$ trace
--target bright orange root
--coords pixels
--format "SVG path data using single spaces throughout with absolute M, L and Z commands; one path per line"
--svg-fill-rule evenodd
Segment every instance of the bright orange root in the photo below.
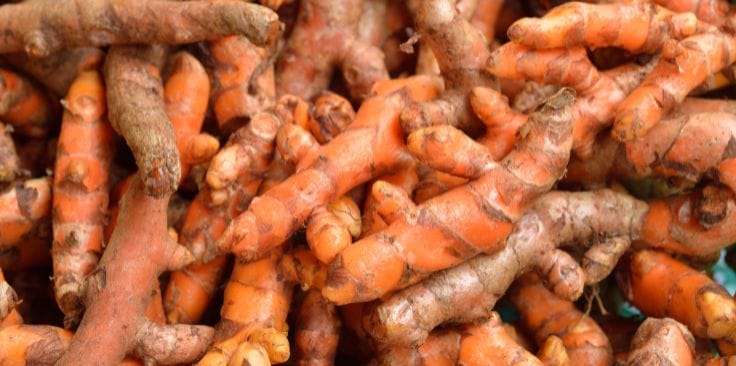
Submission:
M 53 108 L 46 93 L 29 80 L 9 70 L 0 68 L 0 106 L 0 119 L 14 127 L 19 134 L 31 137 L 45 137 L 48 133 L 56 116 Z
M 259 70 L 267 60 L 267 51 L 252 44 L 245 36 L 229 36 L 209 43 L 208 48 L 210 56 L 214 65 L 211 72 L 213 81 L 212 100 L 212 108 L 221 130 L 230 131 L 243 126 L 255 114 L 273 106 L 275 102 L 275 90 L 273 65 L 264 70 Z M 263 72 L 259 75 L 253 73 Z
M 619 286 L 626 297 L 645 314 L 656 317 L 670 317 L 685 324 L 696 336 L 716 339 L 731 335 L 736 331 L 736 303 L 723 288 L 707 276 L 672 258 L 666 254 L 648 250 L 643 250 L 633 255 L 628 266 L 618 273 Z
M 709 76 L 736 62 L 736 37 L 730 34 L 714 32 L 692 36 L 680 41 L 670 55 L 665 55 L 660 59 L 659 63 L 640 86 L 630 93 L 622 103 L 618 106 L 612 134 L 617 140 L 625 142 L 641 138 L 661 119 Z
M 540 347 L 550 335 L 555 335 L 561 338 L 570 361 L 572 365 L 610 365 L 613 361 L 613 357 L 611 345 L 605 334 L 593 319 L 577 309 L 572 302 L 559 298 L 548 290 L 536 275 L 526 275 L 521 277 L 512 291 L 510 299 L 520 314 L 522 323 L 533 334 L 537 343 Z
M 181 172 L 180 183 L 187 175 L 192 165 L 207 161 L 219 150 L 219 143 L 216 138 L 206 134 L 200 134 L 200 130 L 204 121 L 210 89 L 209 79 L 203 67 L 195 57 L 185 52 L 180 52 L 173 56 L 171 74 L 165 85 L 163 93 L 167 116 L 170 118 L 173 127 L 180 160 Z
M 570 2 L 556 7 L 540 18 L 523 18 L 514 23 L 508 30 L 508 36 L 512 41 L 537 49 L 559 48 L 585 46 L 592 48 L 607 47 L 619 47 L 635 53 L 654 53 L 661 49 L 666 42 L 672 39 L 680 39 L 691 35 L 696 31 L 697 20 L 694 14 L 677 14 L 658 6 L 647 2 L 633 1 L 624 3 L 602 4 L 588 4 L 580 2 Z
M 113 131 L 106 117 L 106 97 L 102 77 L 97 71 L 87 71 L 81 73 L 72 84 L 64 101 L 65 111 L 60 134 L 54 178 L 53 213 L 53 225 L 54 239 L 52 247 L 54 270 L 54 285 L 57 302 L 65 316 L 65 328 L 74 328 L 79 321 L 83 310 L 82 285 L 85 277 L 93 271 L 96 266 L 102 251 L 103 231 L 108 210 L 110 172 L 113 156 Z

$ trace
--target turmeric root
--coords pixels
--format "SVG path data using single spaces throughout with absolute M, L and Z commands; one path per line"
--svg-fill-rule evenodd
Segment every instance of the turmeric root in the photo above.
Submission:
M 154 197 L 162 197 L 171 193 L 176 189 L 180 181 L 181 169 L 173 126 L 166 112 L 163 96 L 163 87 L 159 70 L 163 64 L 167 50 L 162 46 L 116 46 L 109 49 L 105 64 L 105 78 L 109 112 L 108 116 L 114 129 L 125 138 L 134 155 L 148 194 Z
M 626 365 L 661 365 L 665 364 L 678 365 L 692 365 L 695 352 L 695 340 L 692 334 L 684 325 L 670 318 L 660 319 L 649 317 L 641 324 L 633 338 Z
M 531 202 L 549 189 L 562 174 L 568 159 L 571 143 L 571 114 L 574 92 L 564 88 L 531 116 L 526 135 L 515 151 L 509 154 L 502 162 L 496 163 L 486 158 L 453 161 L 452 156 L 471 149 L 481 152 L 484 148 L 459 131 L 449 126 L 436 126 L 414 132 L 408 139 L 409 148 L 415 156 L 426 157 L 425 162 L 437 161 L 438 151 L 446 158 L 447 165 L 454 166 L 453 174 L 463 171 L 467 178 L 477 179 L 417 206 L 404 196 L 400 193 L 383 196 L 396 201 L 396 207 L 403 212 L 388 228 L 365 238 L 344 249 L 331 264 L 326 287 L 322 290 L 325 297 L 338 304 L 372 300 L 394 290 L 408 286 L 428 276 L 433 272 L 453 266 L 480 253 L 493 253 L 502 249 L 503 242 L 511 231 L 513 222 L 520 217 Z M 525 173 L 519 172 L 522 166 Z
M 495 80 L 483 71 L 484 65 L 490 54 L 486 40 L 481 33 L 459 14 L 451 0 L 432 0 L 430 1 L 419 1 L 413 13 L 418 32 L 428 44 L 437 59 L 442 76 L 446 83 L 446 90 L 437 100 L 420 103 L 410 103 L 401 115 L 402 127 L 408 134 L 424 127 L 441 124 L 449 124 L 474 134 L 481 128 L 481 124 L 469 108 L 467 96 L 473 86 L 496 86 Z
M 588 58 L 585 49 L 579 47 L 566 49 L 534 50 L 522 45 L 510 42 L 493 51 L 487 65 L 487 70 L 500 78 L 533 80 L 542 84 L 564 85 L 574 88 L 578 94 L 574 109 L 573 140 L 573 148 L 578 157 L 585 159 L 592 155 L 594 142 L 598 133 L 611 125 L 618 107 L 630 92 L 640 84 L 657 63 L 651 62 L 641 65 L 630 63 L 602 72 L 598 71 Z M 487 139 L 492 139 L 485 145 L 491 145 L 501 138 L 511 145 L 516 132 L 513 128 L 519 125 L 518 117 L 507 122 L 490 112 L 500 107 L 494 106 L 496 99 L 484 100 L 483 97 L 494 91 L 486 91 L 481 94 L 477 89 L 471 97 L 471 102 L 476 112 L 486 125 L 495 127 L 487 131 Z M 503 134 L 499 138 L 495 138 L 496 129 Z
M 432 365 L 463 365 L 467 366 L 476 365 L 542 365 L 542 362 L 514 341 L 506 332 L 498 315 L 492 311 L 489 320 L 477 325 L 469 324 L 457 329 L 433 332 L 424 344 L 416 349 L 398 347 L 390 348 L 382 353 L 376 364 L 385 365 L 401 364 Z
M 10 134 L 13 129 L 0 122 L 0 185 L 2 185 L 13 181 L 20 173 L 20 163 L 14 142 Z
M 682 102 L 689 93 L 704 81 L 710 75 L 736 62 L 736 37 L 726 33 L 713 32 L 691 36 L 679 42 L 670 53 L 664 54 L 657 65 L 640 86 L 633 90 L 619 106 L 617 111 L 612 134 L 619 141 L 631 141 L 642 137 L 663 117 L 678 103 Z
M 691 12 L 695 14 L 699 20 L 719 26 L 723 24 L 728 19 L 727 14 L 729 11 L 729 5 L 728 1 L 722 0 L 667 0 L 655 0 L 654 3 L 680 13 Z
M 617 279 L 624 296 L 645 314 L 656 317 L 670 317 L 686 325 L 696 336 L 714 339 L 732 337 L 736 328 L 736 303 L 723 288 L 706 275 L 695 270 L 663 253 L 643 249 L 632 256 L 628 265 L 621 268 L 617 275 Z
M 395 173 L 390 174 L 379 177 L 376 181 L 383 181 L 404 190 L 410 196 L 413 192 L 419 181 L 419 177 L 417 173 L 416 163 L 413 159 L 408 161 L 404 166 L 398 168 Z M 370 193 L 365 199 L 362 211 L 363 215 L 361 219 L 361 236 L 367 236 L 385 228 L 387 225 L 379 213 L 379 206 L 383 205 Z M 373 184 L 369 184 L 370 187 L 374 187 L 375 181 Z M 416 197 L 413 201 L 417 202 Z
M 339 65 L 351 96 L 360 102 L 369 96 L 374 82 L 390 78 L 384 62 L 384 55 L 380 49 L 357 38 L 357 28 L 362 8 L 363 0 L 354 0 L 337 2 L 321 0 L 305 0 L 300 3 L 298 18 L 285 49 L 276 64 L 276 86 L 278 95 L 293 94 L 310 101 L 328 87 L 334 68 Z
M 221 130 L 234 130 L 241 127 L 255 114 L 274 106 L 275 102 L 275 89 L 273 65 L 263 66 L 268 63 L 266 49 L 257 47 L 244 36 L 230 36 L 208 43 L 207 50 L 213 65 L 211 72 L 213 83 L 213 87 L 211 99 L 213 112 Z
M 478 0 L 475 11 L 469 21 L 477 29 L 483 34 L 487 42 L 491 43 L 494 40 L 496 21 L 501 11 L 504 1 L 500 0 Z
M 282 119 L 270 112 L 262 112 L 252 117 L 250 123 L 232 134 L 226 145 L 212 159 L 206 177 L 208 186 L 212 189 L 210 195 L 213 203 L 219 205 L 231 198 L 229 192 L 233 192 L 230 188 L 239 180 L 245 182 L 246 187 L 253 183 L 259 184 L 273 155 L 276 135 L 279 128 L 283 123 Z M 258 189 L 257 185 L 248 189 L 253 191 L 246 202 L 241 202 L 240 206 L 244 209 L 255 195 Z
M 643 178 L 656 175 L 660 177 L 675 178 L 694 186 L 705 174 L 713 172 L 719 181 L 736 192 L 736 156 L 731 156 L 731 143 L 736 132 L 732 127 L 736 121 L 736 115 L 728 113 L 700 113 L 684 115 L 661 121 L 639 140 L 626 144 L 624 148 L 626 160 L 634 170 L 635 178 Z
M 181 242 L 194 253 L 203 253 L 205 248 L 214 246 L 214 242 L 220 238 L 229 220 L 247 207 L 258 192 L 273 154 L 276 130 L 284 119 L 289 119 L 288 110 L 284 104 L 290 98 L 282 98 L 278 105 L 285 108 L 278 113 L 282 118 L 267 112 L 257 114 L 248 125 L 240 129 L 231 139 L 227 146 L 219 152 L 211 164 L 208 173 L 213 177 L 212 181 L 220 190 L 213 192 L 206 186 L 198 193 L 188 210 L 182 231 Z M 215 292 L 215 287 L 222 277 L 227 257 L 221 256 L 205 263 L 192 265 L 181 271 L 173 272 L 164 296 L 167 318 L 170 322 L 194 323 L 200 318 Z M 306 117 L 293 115 L 304 112 L 295 108 L 290 119 Z M 219 203 L 226 198 L 230 198 L 229 203 Z M 237 161 L 233 171 L 232 160 Z M 213 197 L 219 201 L 213 203 Z
M 25 53 L 16 53 L 4 55 L 3 58 L 15 67 L 25 72 L 41 83 L 50 90 L 57 96 L 62 96 L 66 95 L 69 88 L 80 72 L 87 70 L 91 70 L 98 69 L 103 63 L 105 55 L 103 51 L 97 48 L 89 47 L 79 47 L 60 51 L 43 58 L 34 58 L 30 57 Z
M 102 251 L 103 232 L 108 206 L 110 169 L 113 157 L 113 131 L 105 117 L 107 111 L 102 77 L 97 71 L 87 71 L 81 73 L 72 84 L 64 101 L 65 111 L 59 141 L 54 178 L 53 213 L 53 224 L 54 240 L 52 246 L 54 270 L 54 284 L 57 302 L 65 317 L 65 328 L 74 328 L 78 323 L 83 311 L 83 298 L 82 287 L 84 278 L 94 270 Z
M 304 248 L 294 248 L 285 254 L 281 259 L 279 263 L 279 270 L 289 281 L 300 285 L 302 290 L 306 291 L 313 288 L 319 290 L 324 287 L 327 271 L 327 267 L 319 261 L 311 250 Z
M 391 170 L 406 156 L 397 116 L 409 97 L 406 91 L 411 92 L 414 99 L 426 99 L 436 95 L 436 88 L 416 89 L 393 93 L 386 96 L 380 95 L 366 100 L 358 111 L 354 121 L 347 130 L 319 149 L 320 158 L 254 200 L 247 211 L 235 218 L 229 225 L 213 252 L 204 257 L 213 257 L 219 252 L 231 252 L 244 259 L 258 258 L 272 248 L 281 244 L 304 223 L 314 209 L 341 196 L 354 187 Z M 269 228 L 265 233 L 258 228 Z
M 596 323 L 586 314 L 578 310 L 572 302 L 560 298 L 548 291 L 535 274 L 528 274 L 521 277 L 511 291 L 510 299 L 520 314 L 522 325 L 533 334 L 537 344 L 541 347 L 549 336 L 555 335 L 561 338 L 570 361 L 571 365 L 610 365 L 613 361 L 612 347 L 606 335 Z
M 42 240 L 51 236 L 47 232 L 50 219 L 52 199 L 51 194 L 51 181 L 49 177 L 28 180 L 14 185 L 5 189 L 0 195 L 0 247 L 14 246 L 25 241 L 31 241 Z
M 669 41 L 685 38 L 695 33 L 698 25 L 697 19 L 693 13 L 675 13 L 657 5 L 644 1 L 628 1 L 608 4 L 588 4 L 580 2 L 570 2 L 556 7 L 540 18 L 522 18 L 509 27 L 507 34 L 511 41 L 537 49 L 545 49 L 584 46 L 589 48 L 618 47 L 634 53 L 656 53 Z
M 170 118 L 174 131 L 177 146 L 180 156 L 181 175 L 180 182 L 188 175 L 191 165 L 208 161 L 219 150 L 219 142 L 212 136 L 199 132 L 204 121 L 210 89 L 209 80 L 203 66 L 191 55 L 183 51 L 173 56 L 171 75 L 167 81 L 163 92 L 167 116 Z
M 728 189 L 722 189 L 719 191 L 725 195 L 718 199 L 725 209 L 722 213 L 724 214 L 717 223 L 705 227 L 701 222 L 697 209 L 701 194 L 697 191 L 665 199 L 660 199 L 649 202 L 649 210 L 642 224 L 642 229 L 640 241 L 645 247 L 661 249 L 690 256 L 703 257 L 716 253 L 736 240 L 736 231 L 733 224 L 736 219 L 736 213 L 733 193 Z
M 299 309 L 295 327 L 294 357 L 297 365 L 333 365 L 337 349 L 340 326 L 340 321 L 334 305 L 324 299 L 318 290 L 310 290 L 306 295 Z
M 17 325 L 0 328 L 0 364 L 11 366 L 49 365 L 53 365 L 65 351 L 70 343 L 72 337 L 72 333 L 66 330 L 52 326 L 40 325 Z
M 640 224 L 646 210 L 645 204 L 626 195 L 607 190 L 572 193 L 553 192 L 544 196 L 515 224 L 513 233 L 506 239 L 506 246 L 498 253 L 477 256 L 453 268 L 438 272 L 418 284 L 396 292 L 382 302 L 366 312 L 364 323 L 365 331 L 375 340 L 388 344 L 421 345 L 428 333 L 438 325 L 448 322 L 467 322 L 486 317 L 500 296 L 504 294 L 515 278 L 532 268 L 539 272 L 548 287 L 554 288 L 556 294 L 573 299 L 582 293 L 584 273 L 569 256 L 567 262 L 561 251 L 555 249 L 560 245 L 569 245 L 574 249 L 588 246 L 592 239 L 593 248 L 604 243 L 601 239 L 614 237 L 637 238 L 640 230 Z M 609 258 L 605 265 L 609 274 L 615 264 L 614 258 Z
M 563 343 L 562 339 L 555 335 L 550 335 L 540 347 L 536 355 L 545 366 L 566 366 L 570 365 L 570 359 Z
M 239 2 L 221 2 L 199 1 L 185 3 L 165 0 L 149 1 L 115 1 L 103 0 L 90 3 L 73 1 L 62 3 L 46 0 L 36 0 L 3 6 L 0 12 L 0 23 L 8 35 L 0 48 L 0 53 L 20 52 L 24 51 L 33 57 L 45 57 L 64 48 L 83 46 L 103 46 L 117 44 L 156 43 L 182 44 L 212 39 L 218 39 L 231 34 L 243 34 L 258 45 L 272 43 L 281 31 L 277 15 L 269 9 L 258 5 Z
M 412 195 L 413 201 L 417 204 L 421 204 L 428 200 L 462 185 L 468 183 L 468 179 L 439 171 L 424 164 L 419 163 L 415 170 L 419 180 L 413 190 Z M 406 190 L 408 194 L 410 190 Z
M 286 336 L 287 330 L 286 318 L 291 300 L 292 287 L 280 273 L 278 264 L 281 253 L 274 253 L 263 259 L 250 263 L 236 262 L 232 275 L 225 291 L 220 321 L 217 326 L 216 345 L 200 360 L 200 365 L 208 365 L 215 364 L 215 360 L 225 358 L 245 341 L 258 346 L 263 347 L 272 363 L 282 363 L 288 359 L 290 353 L 288 340 Z
M 86 290 L 86 312 L 69 347 L 57 364 L 62 365 L 117 364 L 130 352 L 141 358 L 165 364 L 173 364 L 191 362 L 200 356 L 212 340 L 213 330 L 205 326 L 171 325 L 158 325 L 147 320 L 144 314 L 152 290 L 160 273 L 167 269 L 179 268 L 191 262 L 191 255 L 167 236 L 166 216 L 168 197 L 156 198 L 147 195 L 140 177 L 135 175 L 131 186 L 122 198 L 116 228 L 96 270 L 88 276 L 85 282 Z M 142 262 L 139 257 L 146 257 Z
M 329 92 L 324 92 L 315 99 L 313 111 L 309 119 L 308 126 L 310 131 L 319 144 L 324 144 L 332 140 L 346 128 L 355 118 L 355 112 L 348 100 L 337 94 Z
M 306 238 L 310 248 L 321 262 L 325 264 L 331 263 L 337 254 L 346 247 L 351 244 L 353 239 L 359 237 L 361 228 L 360 211 L 357 205 L 348 196 L 344 196 L 324 207 L 319 207 L 314 210 L 307 225 Z
M 7 69 L 0 68 L 0 119 L 13 127 L 17 133 L 30 137 L 45 137 L 48 133 L 56 116 L 47 94 L 28 79 Z
M 3 321 L 13 310 L 18 302 L 18 298 L 15 292 L 6 281 L 4 277 L 1 268 L 0 270 L 0 321 Z

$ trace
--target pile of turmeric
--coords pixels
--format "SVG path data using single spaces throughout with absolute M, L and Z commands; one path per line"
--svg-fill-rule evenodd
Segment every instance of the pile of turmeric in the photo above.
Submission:
M 224 0 L 108 0 L 76 1 L 30 0 L 0 4 L 0 174 L 0 365 L 269 365 L 273 364 L 492 365 L 730 364 L 736 357 L 736 300 L 723 280 L 723 255 L 736 240 L 736 10 L 727 0 L 504 1 L 500 0 L 274 0 L 251 2 Z

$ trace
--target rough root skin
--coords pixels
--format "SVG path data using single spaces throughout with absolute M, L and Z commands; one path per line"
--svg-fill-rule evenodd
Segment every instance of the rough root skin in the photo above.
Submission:
M 204 326 L 174 325 L 153 325 L 145 316 L 147 306 L 160 274 L 165 271 L 179 268 L 192 262 L 192 256 L 168 236 L 166 215 L 169 197 L 155 198 L 146 194 L 139 176 L 134 176 L 130 187 L 121 200 L 120 211 L 114 232 L 96 270 L 86 278 L 86 312 L 69 347 L 57 364 L 62 365 L 82 365 L 117 364 L 130 352 L 163 364 L 189 363 L 200 357 L 212 341 L 214 329 Z M 147 261 L 139 260 L 142 255 Z
M 338 304 L 372 300 L 390 291 L 408 286 L 428 276 L 433 272 L 456 265 L 479 253 L 492 253 L 501 249 L 503 241 L 511 231 L 513 222 L 520 217 L 534 199 L 548 190 L 562 174 L 569 158 L 571 142 L 571 115 L 574 92 L 570 89 L 563 89 L 533 114 L 522 141 L 515 150 L 499 163 L 486 162 L 482 177 L 415 207 L 406 207 L 407 216 L 395 222 L 385 229 L 346 247 L 331 264 L 327 284 L 323 291 L 325 297 Z M 434 243 L 430 251 L 427 242 Z
M 74 81 L 64 102 L 65 109 L 58 146 L 54 178 L 53 215 L 54 240 L 52 246 L 52 253 L 54 269 L 54 286 L 58 304 L 65 316 L 65 328 L 72 328 L 77 325 L 83 311 L 83 300 L 82 285 L 85 277 L 94 270 L 102 251 L 103 231 L 106 220 L 109 196 L 109 178 L 113 155 L 113 131 L 105 117 L 106 111 L 105 92 L 102 77 L 97 71 L 84 72 Z
M 657 318 L 649 317 L 640 325 L 631 342 L 631 347 L 627 360 L 627 365 L 637 366 L 652 365 L 686 365 L 692 363 L 695 355 L 695 340 L 691 332 L 682 324 L 670 318 Z
M 544 196 L 520 219 L 516 222 L 514 231 L 507 239 L 506 247 L 498 253 L 478 256 L 450 269 L 436 273 L 422 282 L 395 293 L 366 313 L 365 329 L 377 342 L 419 346 L 435 326 L 448 322 L 466 322 L 486 317 L 497 301 L 506 291 L 517 276 L 538 266 L 540 259 L 560 245 L 570 245 L 584 248 L 590 245 L 590 240 L 608 236 L 627 236 L 632 239 L 638 237 L 642 220 L 647 208 L 644 203 L 626 195 L 607 190 L 573 193 L 552 192 Z M 476 299 L 468 303 L 467 298 Z
M 132 151 L 142 175 L 147 194 L 160 198 L 168 195 L 177 189 L 181 174 L 180 160 L 173 125 L 166 112 L 163 96 L 163 88 L 160 72 L 166 53 L 165 46 L 114 46 L 108 52 L 105 64 L 105 78 L 110 122 L 115 130 L 124 137 Z
M 238 2 L 217 2 L 203 1 L 181 2 L 172 1 L 110 0 L 87 1 L 77 0 L 60 2 L 52 0 L 34 0 L 20 4 L 11 4 L 0 9 L 0 25 L 6 32 L 0 53 L 25 52 L 34 57 L 45 57 L 65 48 L 84 46 L 102 46 L 118 44 L 153 43 L 185 44 L 205 40 L 216 39 L 233 34 L 243 34 L 256 44 L 260 45 L 272 43 L 280 33 L 281 26 L 276 14 L 268 8 L 253 4 Z

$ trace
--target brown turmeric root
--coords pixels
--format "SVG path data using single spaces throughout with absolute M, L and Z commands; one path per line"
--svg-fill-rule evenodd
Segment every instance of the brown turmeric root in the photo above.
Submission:
M 383 51 L 358 38 L 357 30 L 363 4 L 363 0 L 354 0 L 337 2 L 321 0 L 305 0 L 300 3 L 299 14 L 285 50 L 279 58 L 276 67 L 276 86 L 278 95 L 291 94 L 296 95 L 306 100 L 311 100 L 328 87 L 334 68 L 339 66 L 352 98 L 361 102 L 370 95 L 373 82 L 389 79 L 389 75 L 385 65 Z
M 50 90 L 57 96 L 65 96 L 70 86 L 80 72 L 87 70 L 98 69 L 103 63 L 105 54 L 101 49 L 90 47 L 77 47 L 79 48 L 66 49 L 42 58 L 36 58 L 30 57 L 25 53 L 16 53 L 4 55 L 3 58 L 15 67 L 23 71 L 41 83 Z
M 520 314 L 522 325 L 533 334 L 537 344 L 541 347 L 549 336 L 555 335 L 561 338 L 571 365 L 610 365 L 613 361 L 612 347 L 606 335 L 592 318 L 577 309 L 572 302 L 560 298 L 548 290 L 540 281 L 539 277 L 533 274 L 528 274 L 521 277 L 511 291 L 510 299 Z
M 166 270 L 180 268 L 192 261 L 192 256 L 184 249 L 167 236 L 166 216 L 168 197 L 156 198 L 147 195 L 141 179 L 137 175 L 133 177 L 132 185 L 123 196 L 115 230 L 97 268 L 85 281 L 86 312 L 69 347 L 57 364 L 68 365 L 118 364 L 129 352 L 142 359 L 165 364 L 174 364 L 191 362 L 201 356 L 212 340 L 214 330 L 205 326 L 171 325 L 159 325 L 153 323 L 144 316 L 151 293 L 157 283 L 159 274 Z
M 416 88 L 406 88 L 388 95 L 379 95 L 364 101 L 354 120 L 346 130 L 324 146 L 319 147 L 319 159 L 253 200 L 247 211 L 237 217 L 231 222 L 215 248 L 211 248 L 205 259 L 215 257 L 218 253 L 231 252 L 246 260 L 260 257 L 270 249 L 280 245 L 306 221 L 314 208 L 325 204 L 343 195 L 351 189 L 377 176 L 388 172 L 407 157 L 398 120 L 399 113 L 410 97 L 416 100 L 425 100 L 436 95 L 436 89 L 429 87 Z M 412 79 L 407 84 L 416 83 L 422 85 L 424 79 Z M 265 232 L 259 228 L 269 228 Z
M 49 132 L 56 117 L 56 112 L 49 99 L 48 95 L 40 88 L 28 79 L 7 69 L 0 68 L 0 120 L 12 126 L 17 133 L 29 137 L 45 137 Z
M 51 0 L 33 0 L 33 1 L 3 6 L 0 12 L 0 23 L 8 35 L 0 47 L 0 53 L 7 53 L 24 51 L 33 57 L 44 57 L 66 48 L 82 46 L 102 46 L 118 44 L 155 43 L 184 44 L 205 40 L 218 39 L 231 34 L 243 34 L 256 44 L 261 45 L 273 42 L 280 33 L 280 25 L 277 15 L 269 9 L 255 4 L 228 1 L 218 2 L 205 1 L 183 2 L 161 0 L 151 1 L 128 1 L 102 0 L 91 2 L 70 1 L 61 3 Z
M 148 194 L 154 197 L 163 197 L 175 191 L 180 181 L 181 169 L 174 130 L 170 119 L 167 115 L 163 97 L 163 88 L 160 71 L 166 56 L 166 48 L 162 46 L 116 46 L 109 49 L 105 64 L 105 80 L 107 91 L 109 112 L 108 117 L 114 129 L 125 138 L 134 155 Z
M 472 134 L 479 131 L 482 125 L 471 110 L 466 97 L 472 88 L 478 86 L 494 87 L 498 83 L 483 70 L 490 53 L 487 42 L 483 35 L 466 20 L 461 15 L 455 8 L 454 0 L 429 0 L 417 2 L 418 6 L 413 11 L 418 33 L 428 44 L 435 56 L 446 84 L 444 93 L 436 100 L 420 103 L 410 103 L 401 115 L 401 126 L 408 134 L 422 128 L 442 124 L 455 126 Z
M 299 308 L 295 327 L 294 358 L 297 365 L 332 365 L 337 351 L 340 328 L 340 321 L 334 305 L 324 299 L 318 290 L 309 290 Z
M 213 87 L 211 99 L 213 112 L 221 130 L 230 131 L 242 127 L 255 114 L 274 106 L 275 102 L 275 89 L 273 65 L 264 66 L 269 62 L 266 49 L 254 46 L 245 36 L 230 36 L 211 42 L 207 46 L 208 54 L 212 64 L 211 72 L 213 83 Z
M 494 254 L 477 256 L 453 268 L 438 272 L 418 284 L 397 292 L 367 311 L 364 323 L 365 330 L 374 340 L 387 344 L 420 345 L 432 329 L 445 322 L 461 323 L 485 318 L 516 277 L 529 270 L 535 270 L 542 275 L 546 285 L 559 295 L 573 300 L 582 293 L 583 284 L 600 280 L 613 269 L 617 258 L 626 248 L 619 248 L 619 252 L 603 258 L 596 258 L 596 265 L 584 264 L 582 271 L 570 256 L 555 248 L 567 245 L 576 250 L 592 245 L 588 251 L 608 245 L 608 239 L 619 237 L 626 240 L 636 239 L 639 235 L 640 225 L 646 210 L 646 204 L 627 195 L 606 190 L 572 193 L 553 192 L 542 197 L 517 221 L 502 250 Z M 598 276 L 587 276 L 588 268 L 593 268 Z
M 20 173 L 20 163 L 14 142 L 10 133 L 13 129 L 0 122 L 0 185 L 3 185 L 13 181 Z
M 715 339 L 733 337 L 736 332 L 736 303 L 723 288 L 706 275 L 693 269 L 663 253 L 648 250 L 638 252 L 631 257 L 629 264 L 621 267 L 617 274 L 617 279 L 624 296 L 648 316 L 661 317 L 670 317 L 684 324 L 697 336 Z
M 110 169 L 113 157 L 113 131 L 105 116 L 107 111 L 102 76 L 96 71 L 87 71 L 81 73 L 72 84 L 63 103 L 65 109 L 59 140 L 54 178 L 53 211 L 53 224 L 54 240 L 52 246 L 54 273 L 54 285 L 57 302 L 65 317 L 65 328 L 74 328 L 80 320 L 83 310 L 83 298 L 82 287 L 85 277 L 94 270 L 102 251 L 103 231 L 108 211 Z
M 435 331 L 431 333 L 424 344 L 417 348 L 407 348 L 398 346 L 390 347 L 382 352 L 374 364 L 381 365 L 407 364 L 416 365 L 462 365 L 466 366 L 495 365 L 542 365 L 542 362 L 513 340 L 504 329 L 499 315 L 492 311 L 490 319 L 480 324 L 469 324 L 456 329 Z
M 692 334 L 684 325 L 670 318 L 660 319 L 649 317 L 641 324 L 633 338 L 627 361 L 627 365 L 637 366 L 642 365 L 689 365 L 693 363 L 695 351 L 695 340 Z
M 331 264 L 327 283 L 322 295 L 338 304 L 366 301 L 375 299 L 391 291 L 411 285 L 435 272 L 458 264 L 480 253 L 493 253 L 502 249 L 504 240 L 512 230 L 512 223 L 520 217 L 532 201 L 547 191 L 562 174 L 569 158 L 571 142 L 571 115 L 574 92 L 564 88 L 531 116 L 526 134 L 516 150 L 499 163 L 492 162 L 485 148 L 451 126 L 436 126 L 420 130 L 409 136 L 407 144 L 414 156 L 436 169 L 475 180 L 417 206 L 399 189 L 385 184 L 373 191 L 390 190 L 396 193 L 382 195 L 396 204 L 391 205 L 398 214 L 383 213 L 383 218 L 396 217 L 390 226 L 345 248 Z

